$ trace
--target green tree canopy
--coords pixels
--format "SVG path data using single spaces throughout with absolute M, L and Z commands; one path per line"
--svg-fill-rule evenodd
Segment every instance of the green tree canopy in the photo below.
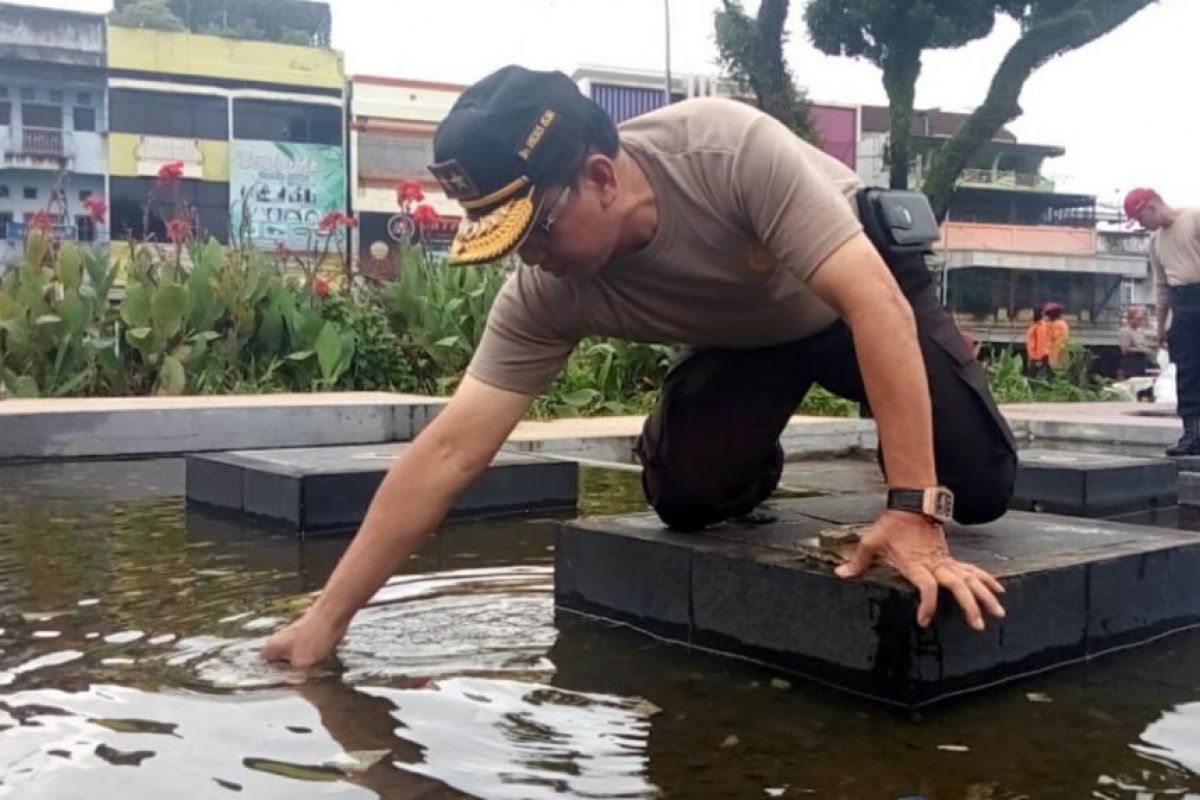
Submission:
M 909 140 L 916 81 L 920 73 L 922 54 L 925 50 L 960 46 L 989 34 L 999 13 L 1017 19 L 1021 33 L 996 70 L 987 96 L 953 138 L 934 153 L 922 187 L 940 218 L 945 214 L 961 172 L 978 149 L 1021 113 L 1019 98 L 1025 82 L 1034 71 L 1053 58 L 1079 48 L 1110 32 L 1155 0 L 812 0 L 805 15 L 814 44 L 825 53 L 867 59 L 881 68 L 891 116 L 891 186 L 907 189 L 910 158 Z
M 753 93 L 759 108 L 780 120 L 799 135 L 811 140 L 816 136 L 810 124 L 804 94 L 797 86 L 783 53 L 787 35 L 784 28 L 789 8 L 789 0 L 762 0 L 756 16 L 752 19 L 745 11 L 740 0 L 723 0 L 723 7 L 715 13 L 716 40 L 721 64 L 726 74 L 743 89 Z

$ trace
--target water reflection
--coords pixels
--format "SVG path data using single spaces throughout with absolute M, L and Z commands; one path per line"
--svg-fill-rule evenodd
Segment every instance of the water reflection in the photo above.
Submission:
M 733 661 L 684 650 L 620 628 L 553 613 L 554 520 L 538 517 L 451 524 L 405 565 L 356 620 L 337 661 L 305 676 L 262 663 L 257 654 L 263 638 L 307 603 L 345 549 L 345 538 L 299 541 L 241 521 L 184 509 L 172 462 L 0 468 L 7 492 L 0 519 L 0 797 L 319 797 L 587 796 L 923 798 L 1173 798 L 1200 790 L 1200 634 L 1190 634 L 917 715 L 885 711 Z M 583 510 L 603 514 L 642 508 L 637 473 L 582 470 Z

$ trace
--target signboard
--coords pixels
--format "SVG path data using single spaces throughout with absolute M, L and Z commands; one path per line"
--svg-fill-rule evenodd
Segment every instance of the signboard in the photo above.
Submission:
M 247 234 L 254 244 L 266 248 L 282 245 L 293 250 L 304 251 L 316 246 L 318 224 L 329 212 L 345 210 L 346 190 L 344 151 L 341 146 L 236 140 L 232 145 L 230 191 L 232 216 L 231 235 L 235 239 Z

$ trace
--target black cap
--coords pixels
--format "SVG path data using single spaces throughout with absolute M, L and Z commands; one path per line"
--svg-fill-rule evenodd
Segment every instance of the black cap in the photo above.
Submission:
M 540 72 L 513 65 L 500 69 L 465 90 L 437 129 L 434 141 L 435 163 L 429 168 L 446 193 L 462 205 L 467 215 L 450 251 L 452 263 L 475 263 L 499 258 L 516 248 L 523 240 L 543 199 L 540 191 L 548 175 L 561 174 L 565 165 L 574 165 L 585 152 L 594 115 L 602 112 L 563 72 Z

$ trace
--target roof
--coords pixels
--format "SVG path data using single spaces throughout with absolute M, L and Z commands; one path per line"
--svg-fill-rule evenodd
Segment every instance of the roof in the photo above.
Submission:
M 915 136 L 950 137 L 956 134 L 969 118 L 971 114 L 943 111 L 939 109 L 914 109 L 911 134 Z M 890 131 L 890 112 L 889 107 L 862 105 L 862 131 L 867 132 L 883 133 Z M 1018 138 L 1006 128 L 1001 128 L 999 132 L 993 137 L 993 141 L 1016 143 Z

